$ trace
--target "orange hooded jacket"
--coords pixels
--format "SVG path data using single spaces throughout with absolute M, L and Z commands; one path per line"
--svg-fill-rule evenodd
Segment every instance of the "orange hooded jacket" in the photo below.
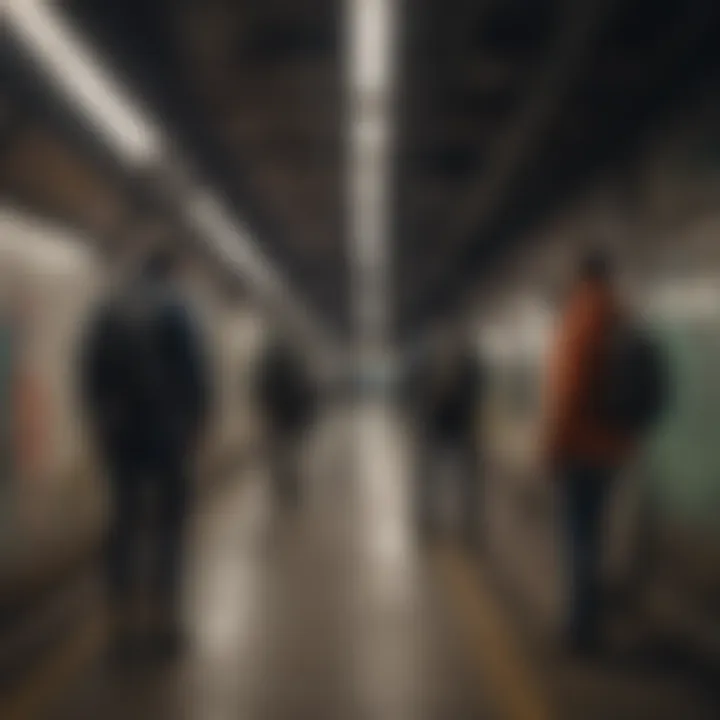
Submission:
M 554 466 L 576 461 L 615 467 L 624 460 L 632 447 L 633 441 L 604 424 L 594 411 L 595 394 L 612 325 L 619 311 L 611 289 L 599 281 L 584 281 L 576 289 L 562 318 L 551 354 L 547 384 L 544 436 L 544 451 L 547 460 Z

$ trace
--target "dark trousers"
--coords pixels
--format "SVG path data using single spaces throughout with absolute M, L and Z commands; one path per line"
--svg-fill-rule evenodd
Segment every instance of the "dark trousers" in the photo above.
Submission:
M 564 504 L 564 535 L 569 585 L 569 611 L 568 628 L 570 642 L 579 646 L 591 645 L 597 643 L 603 611 L 602 602 L 601 571 L 605 513 L 608 501 L 613 473 L 610 469 L 579 464 L 563 470 L 562 489 Z
M 183 534 L 187 512 L 189 483 L 181 462 L 166 460 L 161 462 L 145 463 L 124 460 L 111 463 L 111 488 L 110 528 L 106 562 L 108 589 L 112 603 L 122 607 L 139 585 L 144 585 L 155 601 L 174 605 L 178 598 L 183 559 Z M 149 562 L 149 582 L 143 582 L 142 571 L 145 557 Z
M 445 460 L 456 460 L 458 467 L 458 479 L 461 501 L 461 518 L 462 528 L 467 538 L 474 537 L 479 530 L 479 522 L 481 507 L 482 482 L 478 450 L 474 438 L 462 436 L 450 438 L 440 437 L 423 437 L 419 460 L 418 484 L 416 501 L 418 515 L 423 528 L 432 529 L 436 522 L 436 512 L 438 505 L 437 495 L 440 487 L 439 471 Z

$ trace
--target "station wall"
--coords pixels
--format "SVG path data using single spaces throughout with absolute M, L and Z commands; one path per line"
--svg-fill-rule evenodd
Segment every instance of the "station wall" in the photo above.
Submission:
M 0 399 L 3 408 L 0 423 L 0 528 L 0 576 L 4 565 L 27 562 L 26 555 L 51 549 L 58 538 L 73 534 L 78 526 L 95 527 L 102 521 L 103 489 L 102 474 L 87 437 L 78 398 L 77 358 L 81 335 L 93 304 L 108 284 L 108 274 L 91 252 L 89 239 L 17 210 L 0 206 Z M 230 305 L 213 288 L 212 279 L 200 276 L 190 290 L 203 327 L 212 368 L 214 409 L 206 444 L 207 463 L 225 453 L 235 455 L 252 442 L 253 418 L 249 399 L 250 369 L 263 334 L 263 321 L 245 304 Z

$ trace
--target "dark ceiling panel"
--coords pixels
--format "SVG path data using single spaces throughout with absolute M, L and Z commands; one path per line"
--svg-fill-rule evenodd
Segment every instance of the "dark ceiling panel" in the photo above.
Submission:
M 399 332 L 412 332 L 452 311 L 475 283 L 538 222 L 548 216 L 610 166 L 624 163 L 657 120 L 670 112 L 687 88 L 707 81 L 720 59 L 720 4 L 706 0 L 474 0 L 408 0 L 403 3 L 401 76 L 399 81 L 396 184 L 393 193 L 395 245 L 392 249 L 395 306 L 393 312 Z M 245 4 L 231 0 L 126 0 L 117 3 L 94 0 L 69 0 L 63 6 L 108 58 L 115 71 L 181 144 L 199 170 L 254 232 L 266 253 L 329 321 L 346 332 L 350 328 L 349 273 L 344 228 L 345 178 L 342 2 L 327 0 L 267 0 Z
M 720 61 L 720 5 L 703 0 L 631 1 L 619 3 L 600 2 L 602 22 L 592 44 L 567 91 L 560 96 L 539 139 L 520 159 L 515 174 L 478 225 L 466 237 L 449 234 L 465 188 L 459 174 L 448 173 L 445 183 L 453 192 L 435 191 L 444 197 L 444 219 L 436 207 L 432 223 L 417 223 L 416 198 L 426 197 L 426 185 L 437 182 L 437 174 L 418 172 L 413 163 L 404 159 L 401 168 L 399 245 L 396 251 L 397 329 L 403 336 L 449 316 L 477 282 L 492 271 L 493 264 L 538 223 L 573 198 L 604 171 L 623 166 L 647 133 L 665 116 L 689 101 L 691 87 L 711 85 Z M 472 47 L 454 58 L 450 76 L 435 75 L 431 84 L 426 83 L 411 55 L 407 81 L 419 94 L 433 92 L 417 112 L 402 115 L 403 158 L 413 158 L 414 127 L 422 127 L 420 138 L 437 137 L 434 152 L 455 149 L 451 127 L 462 127 L 454 118 L 494 110 L 499 121 L 479 120 L 475 149 L 481 159 L 501 141 L 506 127 L 514 123 L 531 88 L 528 71 L 543 64 L 556 47 L 546 40 L 569 13 L 581 7 L 574 2 L 516 1 L 505 3 L 497 1 L 478 4 Z M 481 56 L 513 58 L 516 69 L 497 96 L 467 93 L 467 102 L 449 100 Z M 469 187 L 494 169 L 488 162 L 478 162 L 465 179 Z M 425 12 L 431 15 L 439 7 L 431 0 L 424 0 Z M 412 52 L 423 55 L 422 43 L 416 41 Z M 443 2 L 443 12 L 452 12 L 452 1 Z M 452 45 L 434 39 L 433 48 Z M 436 89 L 445 82 L 446 92 Z
M 232 210 L 253 230 L 265 255 L 280 267 L 286 278 L 335 329 L 348 330 L 347 270 L 341 223 L 340 68 L 337 57 L 337 5 L 331 0 L 315 0 L 304 4 L 289 2 L 242 3 L 185 1 L 181 4 L 160 1 L 132 0 L 117 4 L 78 0 L 68 0 L 67 10 L 105 53 L 109 53 L 118 72 L 179 142 L 203 177 L 220 191 Z M 277 180 L 268 184 L 265 166 L 271 167 Z M 322 230 L 324 236 L 307 242 L 306 237 Z M 306 192 L 324 182 L 322 191 Z M 316 126 L 327 131 L 319 138 Z
M 545 0 L 507 0 L 503 2 L 492 2 L 487 9 L 476 21 L 473 29 L 472 40 L 474 46 L 493 56 L 508 56 L 526 59 L 547 49 L 548 45 L 552 39 L 554 28 L 561 19 L 562 3 Z

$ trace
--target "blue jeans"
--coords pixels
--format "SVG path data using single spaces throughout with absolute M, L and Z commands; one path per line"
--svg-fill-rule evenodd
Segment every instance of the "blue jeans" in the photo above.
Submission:
M 569 633 L 571 642 L 582 646 L 594 644 L 598 639 L 602 613 L 601 568 L 603 541 L 603 522 L 614 471 L 609 468 L 577 463 L 563 470 L 561 479 L 564 504 L 563 514 L 569 585 Z

